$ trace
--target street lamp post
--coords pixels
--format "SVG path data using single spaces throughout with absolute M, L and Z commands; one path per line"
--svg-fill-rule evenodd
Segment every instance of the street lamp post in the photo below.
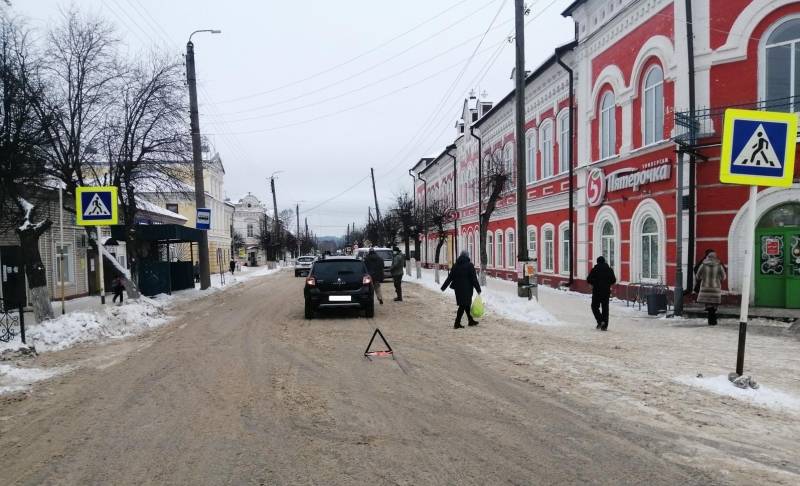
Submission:
M 220 30 L 205 29 L 192 32 L 187 43 L 186 62 L 187 82 L 189 87 L 190 103 L 190 115 L 195 191 L 196 209 L 205 208 L 205 198 L 202 153 L 201 138 L 200 134 L 194 52 L 194 46 L 191 39 L 194 34 L 204 32 L 219 34 Z M 206 231 L 202 231 L 199 246 L 200 283 L 203 290 L 210 287 L 210 276 L 209 257 L 208 236 Z

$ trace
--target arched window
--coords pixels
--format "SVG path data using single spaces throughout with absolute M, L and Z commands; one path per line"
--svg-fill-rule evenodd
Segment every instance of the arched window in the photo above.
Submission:
M 477 262 L 478 260 L 478 256 L 476 251 L 475 250 L 474 245 L 475 241 L 474 240 L 474 236 L 472 232 L 470 232 L 467 239 L 468 243 L 467 250 L 468 251 L 473 262 Z
M 531 183 L 537 180 L 536 167 L 536 133 L 533 128 L 526 133 L 526 171 L 527 183 Z
M 543 244 L 543 254 L 542 271 L 552 273 L 554 269 L 554 230 L 551 226 L 544 229 L 542 238 Z
M 487 235 L 486 247 L 487 251 L 487 266 L 494 266 L 494 257 L 493 234 L 489 232 Z
M 571 234 L 568 223 L 564 222 L 559 228 L 560 248 L 560 260 L 559 265 L 560 273 L 566 275 L 570 273 Z
M 509 176 L 509 182 L 513 179 L 514 169 L 514 149 L 513 144 L 509 142 L 505 146 L 503 150 L 503 161 L 506 171 Z
M 553 126 L 552 121 L 548 120 L 542 123 L 540 131 L 540 142 L 542 158 L 542 178 L 547 178 L 553 175 L 554 166 L 553 163 Z
M 600 115 L 600 158 L 604 159 L 615 155 L 616 147 L 616 116 L 615 97 L 613 92 L 609 91 L 602 96 Z
M 513 230 L 507 230 L 506 235 L 506 267 L 511 269 L 515 268 L 515 235 Z
M 495 268 L 502 268 L 504 264 L 503 239 L 503 233 L 498 230 L 495 234 L 496 253 L 495 260 Z
M 601 242 L 601 253 L 610 267 L 612 268 L 616 268 L 616 249 L 615 232 L 613 224 L 607 220 L 602 223 L 600 240 Z
M 246 233 L 247 237 L 254 237 L 254 225 L 250 223 L 247 224 Z
M 660 141 L 664 138 L 664 107 L 663 84 L 663 72 L 660 66 L 656 65 L 649 70 L 645 78 L 643 93 L 644 109 L 644 144 L 647 145 Z
M 655 220 L 651 217 L 646 217 L 642 223 L 641 234 L 641 275 L 642 279 L 653 280 L 658 280 L 660 276 L 659 271 L 660 266 L 658 226 Z
M 538 262 L 537 239 L 537 232 L 535 227 L 529 226 L 527 230 L 528 232 L 528 257 L 535 262 L 534 264 L 534 268 L 538 268 Z
M 799 111 L 800 103 L 796 97 L 800 96 L 800 60 L 797 56 L 800 52 L 800 19 L 792 19 L 783 23 L 773 30 L 767 39 L 765 49 L 765 98 L 770 103 L 768 109 L 784 111 Z
M 566 173 L 569 169 L 569 161 L 571 146 L 569 134 L 569 109 L 564 109 L 559 115 L 557 124 L 558 124 L 559 161 L 558 168 L 558 173 Z

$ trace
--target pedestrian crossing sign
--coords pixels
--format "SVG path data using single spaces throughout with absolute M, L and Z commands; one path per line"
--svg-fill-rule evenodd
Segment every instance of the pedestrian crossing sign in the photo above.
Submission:
M 118 189 L 114 186 L 104 186 L 94 187 L 87 186 L 76 188 L 76 221 L 78 225 L 87 226 L 95 226 L 116 225 L 118 222 Z
M 725 110 L 720 168 L 720 182 L 727 183 L 757 186 L 789 187 L 792 183 L 794 174 L 794 164 L 797 134 L 797 117 L 795 113 L 772 112 L 735 109 Z

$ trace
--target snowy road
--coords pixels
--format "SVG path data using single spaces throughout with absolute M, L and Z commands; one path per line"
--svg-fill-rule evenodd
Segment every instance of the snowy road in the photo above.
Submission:
M 621 358 L 629 344 L 619 335 L 527 326 L 490 316 L 477 328 L 452 330 L 452 295 L 440 296 L 416 285 L 407 285 L 407 301 L 378 307 L 375 320 L 340 314 L 307 321 L 302 318 L 302 281 L 286 272 L 252 281 L 179 308 L 180 315 L 172 323 L 141 336 L 99 346 L 86 346 L 38 357 L 40 366 L 73 366 L 69 372 L 35 386 L 26 398 L 0 397 L 1 484 L 282 484 L 700 484 L 797 483 L 797 466 L 783 459 L 793 457 L 792 438 L 797 439 L 796 417 L 742 406 L 743 437 L 733 432 L 718 438 L 701 430 L 698 420 L 711 428 L 729 417 L 701 409 L 708 396 L 679 384 L 663 384 L 663 391 L 687 393 L 689 406 L 680 409 L 673 403 L 685 399 L 662 393 L 638 352 Z M 375 327 L 380 327 L 398 354 L 396 361 L 384 358 L 367 361 L 361 355 Z M 614 370 L 615 360 L 638 369 L 630 375 Z M 652 404 L 640 403 L 637 393 L 652 394 Z M 747 444 L 745 432 L 760 430 Z

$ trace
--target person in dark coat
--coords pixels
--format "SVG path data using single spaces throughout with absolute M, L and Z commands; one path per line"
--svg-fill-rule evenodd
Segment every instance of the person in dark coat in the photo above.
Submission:
M 607 263 L 603 256 L 599 256 L 596 264 L 587 277 L 587 281 L 592 287 L 592 294 L 591 309 L 597 322 L 596 328 L 606 332 L 608 327 L 609 317 L 609 303 L 611 292 L 611 286 L 616 283 L 616 277 L 613 270 Z
M 234 259 L 231 259 L 229 263 L 229 269 L 231 274 L 233 275 L 235 271 L 236 265 L 236 263 Z
M 193 269 L 194 278 L 195 282 L 200 282 L 200 269 L 199 262 L 196 261 L 194 264 Z
M 364 260 L 368 272 L 372 278 L 375 294 L 380 304 L 383 304 L 381 285 L 384 275 L 384 262 L 382 257 L 375 252 L 374 248 L 370 248 Z
M 124 285 L 122 277 L 118 275 L 114 278 L 112 282 L 112 286 L 113 296 L 112 303 L 116 303 L 118 298 L 121 306 L 123 303 L 123 299 Z
M 449 287 L 454 290 L 458 307 L 454 328 L 457 329 L 463 328 L 461 321 L 463 314 L 466 313 L 468 320 L 468 326 L 474 326 L 479 324 L 471 315 L 470 308 L 472 303 L 473 289 L 480 295 L 481 289 L 476 272 L 475 268 L 471 261 L 467 252 L 462 252 L 451 269 L 441 288 L 443 292 Z
M 397 297 L 393 300 L 399 302 L 403 300 L 402 295 L 402 281 L 405 268 L 405 258 L 398 247 L 394 245 L 393 250 L 393 257 L 390 272 L 392 276 Z

